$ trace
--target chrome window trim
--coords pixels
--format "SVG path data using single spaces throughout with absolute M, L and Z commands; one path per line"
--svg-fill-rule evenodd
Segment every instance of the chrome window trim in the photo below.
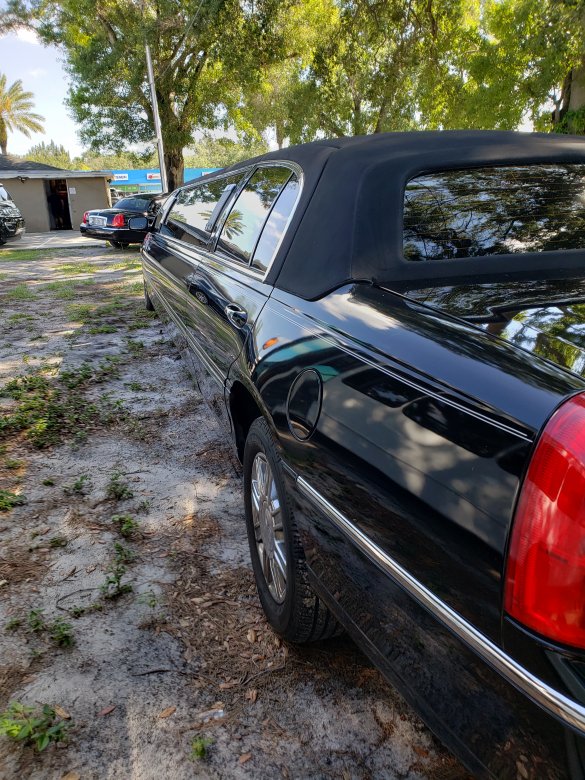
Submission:
M 243 272 L 260 281 L 265 282 L 291 222 L 299 203 L 304 184 L 304 177 L 302 168 L 295 162 L 287 160 L 271 160 L 255 164 L 248 169 L 248 175 L 244 177 L 236 191 L 235 196 L 229 203 L 229 209 L 225 208 L 216 225 L 210 244 L 210 249 L 215 259 Z M 217 254 L 217 245 L 226 220 L 236 200 L 258 168 L 283 167 L 288 169 L 297 176 L 299 183 L 299 191 L 279 242 L 264 273 L 252 267 L 255 249 L 275 204 L 283 189 L 290 180 L 289 176 L 267 214 L 255 244 L 250 260 L 248 264 L 231 261 L 223 255 Z
M 385 552 L 316 490 L 302 476 L 296 476 L 296 483 L 299 491 L 327 516 L 332 523 L 355 543 L 358 548 L 387 575 L 396 582 L 412 597 L 490 666 L 517 689 L 555 718 L 585 737 L 585 707 L 569 698 L 534 675 L 506 653 L 432 592 Z

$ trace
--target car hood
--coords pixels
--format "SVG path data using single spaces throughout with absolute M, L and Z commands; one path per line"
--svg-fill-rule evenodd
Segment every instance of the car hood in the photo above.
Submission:
M 407 297 L 472 323 L 489 333 L 585 378 L 585 279 L 558 279 L 554 280 L 529 280 L 437 287 L 407 291 Z

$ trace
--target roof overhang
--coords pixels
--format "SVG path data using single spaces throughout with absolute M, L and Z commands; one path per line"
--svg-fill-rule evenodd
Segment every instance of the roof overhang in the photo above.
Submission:
M 83 171 L 61 170 L 57 169 L 53 170 L 4 170 L 0 169 L 0 180 L 19 179 L 23 180 L 32 179 L 67 179 L 90 178 L 105 178 L 112 179 L 114 174 L 110 171 Z

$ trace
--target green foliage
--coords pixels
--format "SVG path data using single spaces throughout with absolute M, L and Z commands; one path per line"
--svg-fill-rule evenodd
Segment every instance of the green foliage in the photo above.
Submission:
M 11 300 L 32 300 L 36 299 L 35 293 L 24 283 L 19 283 L 13 287 L 7 292 L 5 294 L 6 299 Z
M 47 629 L 47 625 L 44 618 L 42 609 L 31 609 L 28 615 L 28 623 L 30 630 L 36 633 L 39 633 Z
M 68 542 L 66 538 L 62 536 L 54 536 L 49 541 L 49 547 L 54 549 L 63 547 L 67 546 Z
M 199 736 L 194 738 L 191 743 L 191 760 L 203 760 L 208 757 L 209 749 L 214 741 L 213 739 Z
M 10 510 L 14 507 L 26 504 L 26 497 L 4 489 L 0 489 L 0 512 L 5 512 Z
M 56 144 L 52 139 L 48 144 L 44 142 L 35 145 L 30 148 L 23 157 L 28 160 L 33 161 L 63 169 L 75 169 L 75 166 L 71 158 L 69 153 L 64 146 Z
M 107 497 L 112 500 L 119 501 L 129 499 L 133 497 L 133 493 L 129 487 L 127 482 L 123 479 L 124 475 L 122 472 L 116 471 L 110 477 L 106 491 Z M 127 516 L 118 515 L 114 517 L 125 517 Z
M 67 485 L 62 488 L 65 494 L 69 495 L 73 494 L 82 495 L 84 494 L 87 487 L 91 486 L 91 478 L 87 475 L 81 475 L 76 478 L 72 485 Z
M 43 132 L 43 117 L 31 111 L 34 105 L 32 92 L 24 91 L 22 81 L 18 80 L 8 86 L 6 76 L 0 73 L 0 150 L 2 154 L 7 154 L 8 133 L 16 131 L 23 133 L 26 137 L 30 137 L 31 133 Z
M 16 459 L 7 458 L 4 463 L 6 469 L 12 470 L 16 470 L 24 465 L 24 461 Z
M 85 428 L 98 424 L 108 425 L 121 415 L 122 411 L 118 403 L 110 403 L 106 397 L 90 403 L 82 392 L 91 385 L 99 383 L 116 374 L 117 366 L 115 359 L 106 359 L 96 366 L 84 364 L 76 370 L 62 372 L 53 379 L 40 372 L 16 378 L 0 389 L 0 397 L 7 397 L 17 401 L 17 405 L 0 418 L 0 438 L 21 431 L 36 448 L 44 448 L 52 445 L 71 435 L 83 433 Z
M 126 573 L 126 567 L 119 563 L 117 563 L 110 568 L 106 574 L 106 579 L 100 588 L 103 598 L 113 600 L 118 598 L 123 595 L 132 591 L 132 585 L 128 583 L 122 583 L 122 579 Z
M 132 537 L 139 528 L 139 524 L 132 516 L 125 514 L 117 514 L 112 516 L 112 521 L 118 528 L 120 535 L 126 539 Z
M 33 745 L 39 753 L 46 749 L 50 744 L 65 741 L 70 724 L 58 718 L 54 710 L 46 704 L 39 708 L 26 706 L 18 702 L 11 702 L 6 710 L 0 713 L 0 734 L 6 736 L 11 739 Z
M 124 546 L 118 542 L 114 542 L 115 557 L 115 561 L 117 564 L 121 564 L 125 565 L 133 563 L 136 559 L 136 555 L 134 551 L 129 548 Z
M 48 631 L 51 638 L 54 643 L 61 647 L 72 647 L 75 643 L 75 639 L 72 632 L 72 626 L 58 617 L 53 623 L 48 626 Z
M 13 632 L 17 630 L 17 629 L 21 627 L 22 623 L 21 619 L 17 618 L 11 618 L 5 625 L 5 631 L 9 632 Z
M 206 135 L 185 150 L 185 166 L 199 168 L 223 168 L 244 160 L 266 153 L 269 149 L 264 139 L 245 139 L 241 142 L 222 137 L 216 138 Z
M 151 107 L 147 86 L 144 43 L 151 46 L 170 188 L 182 183 L 183 168 L 182 149 L 190 143 L 195 128 L 217 126 L 227 104 L 237 104 L 237 88 L 256 79 L 261 64 L 278 57 L 283 45 L 282 34 L 276 22 L 276 12 L 281 4 L 275 0 L 257 0 L 253 3 L 226 2 L 203 0 L 195 6 L 180 0 L 146 0 L 141 3 L 123 3 L 118 0 L 100 5 L 98 11 L 93 0 L 8 0 L 8 12 L 35 26 L 42 42 L 60 46 L 65 55 L 71 83 L 69 105 L 81 128 L 81 139 L 95 149 L 119 150 L 129 143 L 149 144 L 154 134 Z

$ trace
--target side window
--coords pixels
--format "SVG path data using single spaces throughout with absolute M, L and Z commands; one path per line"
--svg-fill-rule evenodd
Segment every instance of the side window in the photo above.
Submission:
M 404 258 L 411 261 L 451 260 L 482 256 L 576 249 L 585 248 L 585 163 L 508 166 L 439 172 L 420 176 L 408 182 L 405 192 L 404 213 Z
M 278 247 L 297 200 L 300 188 L 298 177 L 293 173 L 278 197 L 266 222 L 254 253 L 252 267 L 265 273 Z
M 170 235 L 180 240 L 199 246 L 206 246 L 218 215 L 229 196 L 242 178 L 241 173 L 180 190 L 169 212 L 161 229 L 162 234 Z
M 233 205 L 222 228 L 217 247 L 218 251 L 226 255 L 231 259 L 248 264 L 265 221 L 275 201 L 284 185 L 291 175 L 290 169 L 276 166 L 257 169 L 244 188 Z

